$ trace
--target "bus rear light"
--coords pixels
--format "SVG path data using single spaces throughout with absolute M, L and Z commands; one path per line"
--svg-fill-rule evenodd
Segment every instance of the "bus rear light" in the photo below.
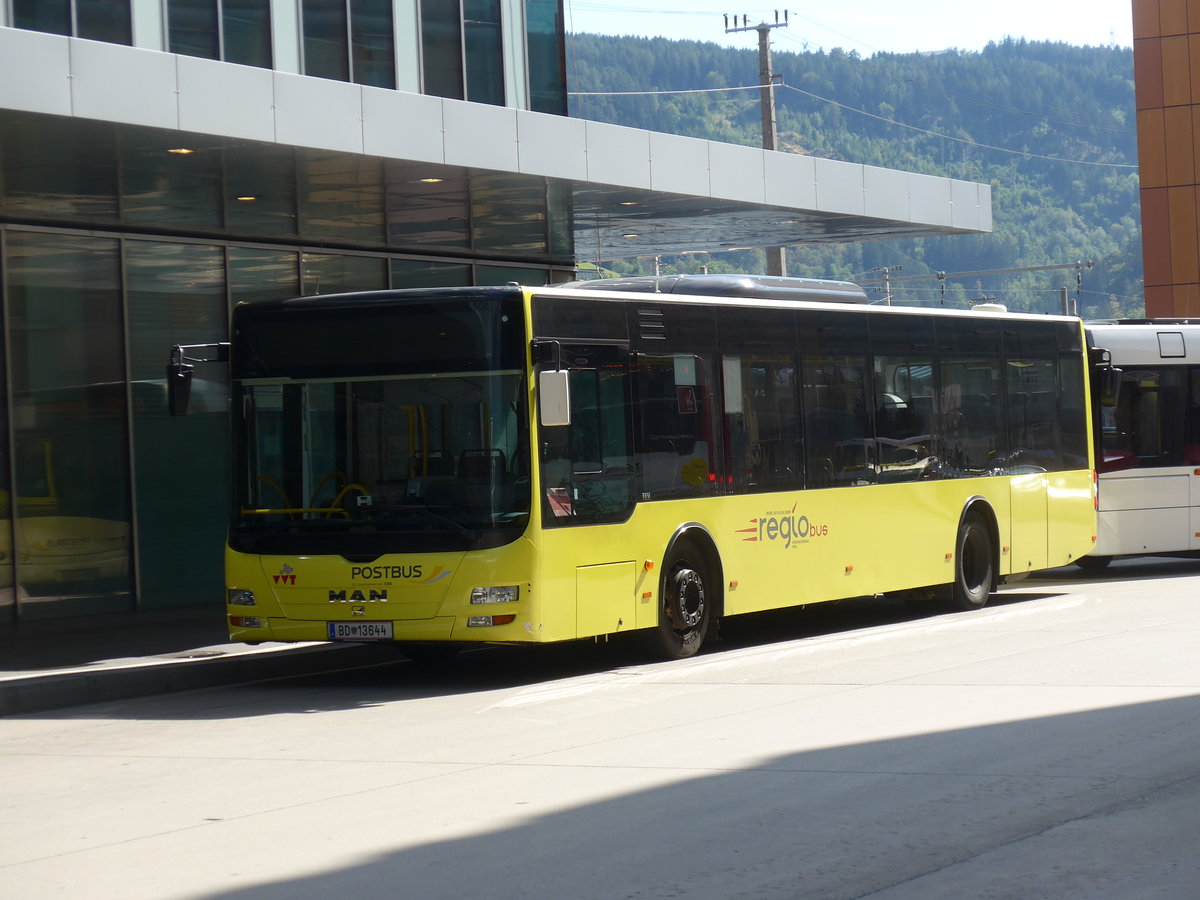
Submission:
M 507 586 L 477 587 L 472 589 L 470 599 L 471 604 L 483 604 L 516 602 L 519 597 L 519 586 Z
M 259 628 L 263 626 L 263 618 L 256 617 L 230 616 L 229 619 L 231 626 L 245 628 Z
M 487 616 L 473 616 L 468 618 L 467 623 L 467 627 L 485 627 L 510 624 L 515 620 L 515 614 L 505 614 L 507 615 Z
M 229 589 L 228 594 L 228 603 L 231 605 L 248 606 L 252 606 L 256 605 L 256 598 L 253 591 L 244 589 Z

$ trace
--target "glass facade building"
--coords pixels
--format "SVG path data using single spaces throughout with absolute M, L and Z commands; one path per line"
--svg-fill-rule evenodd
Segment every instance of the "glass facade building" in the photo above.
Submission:
M 229 513 L 229 457 L 224 372 L 217 366 L 200 373 L 190 417 L 171 420 L 165 411 L 164 364 L 171 345 L 225 340 L 230 304 L 244 300 L 379 288 L 565 280 L 574 272 L 568 196 L 547 183 L 477 169 L 32 111 L 0 104 L 0 290 L 3 336 L 0 376 L 0 623 L 221 603 L 223 540 Z M 64 36 L 270 70 L 290 61 L 291 74 L 391 90 L 401 85 L 420 94 L 554 112 L 565 110 L 560 3 L 555 0 L 413 3 L 414 22 L 396 22 L 393 0 L 303 0 L 294 22 L 272 21 L 286 5 L 263 0 L 155 0 L 151 2 L 11 0 L 0 23 L 12 30 Z M 414 85 L 401 57 L 415 47 L 427 62 Z M 502 56 L 509 45 L 530 46 L 524 66 L 506 68 Z

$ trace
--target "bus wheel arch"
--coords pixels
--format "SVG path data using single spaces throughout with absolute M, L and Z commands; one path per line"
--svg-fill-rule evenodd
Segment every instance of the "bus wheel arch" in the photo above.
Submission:
M 998 584 L 998 526 L 994 511 L 988 503 L 980 498 L 974 498 L 965 505 L 956 533 L 954 553 L 954 579 L 951 584 L 950 601 L 952 608 L 967 611 L 982 608 Z
M 708 531 L 699 525 L 691 524 L 679 527 L 669 542 L 663 556 L 658 595 L 657 624 L 648 632 L 652 653 L 669 660 L 687 658 L 698 652 L 705 639 L 716 628 L 714 624 L 723 611 L 723 571 L 716 545 Z

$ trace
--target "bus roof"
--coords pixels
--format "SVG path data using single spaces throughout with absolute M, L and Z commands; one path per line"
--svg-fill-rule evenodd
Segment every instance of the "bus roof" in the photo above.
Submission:
M 868 303 L 867 295 L 859 285 L 848 282 L 776 276 L 733 274 L 646 276 L 571 282 L 557 287 L 586 290 L 625 291 L 631 292 L 777 300 L 853 303 Z
M 1200 363 L 1200 319 L 1165 319 L 1114 320 L 1085 323 L 1089 345 L 1110 351 L 1112 365 L 1150 365 Z

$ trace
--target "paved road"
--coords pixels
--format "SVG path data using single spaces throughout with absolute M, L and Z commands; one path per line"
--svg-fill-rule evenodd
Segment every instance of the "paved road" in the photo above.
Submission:
M 681 663 L 642 665 L 620 644 L 469 653 L 446 672 L 407 663 L 0 719 L 0 893 L 7 897 L 170 898 L 712 898 L 1194 898 L 1200 875 L 1200 562 L 1151 561 L 1117 564 L 1099 581 L 1067 569 L 1025 582 L 977 614 L 915 615 L 892 603 L 855 603 L 740 621 L 726 630 L 722 649 Z

